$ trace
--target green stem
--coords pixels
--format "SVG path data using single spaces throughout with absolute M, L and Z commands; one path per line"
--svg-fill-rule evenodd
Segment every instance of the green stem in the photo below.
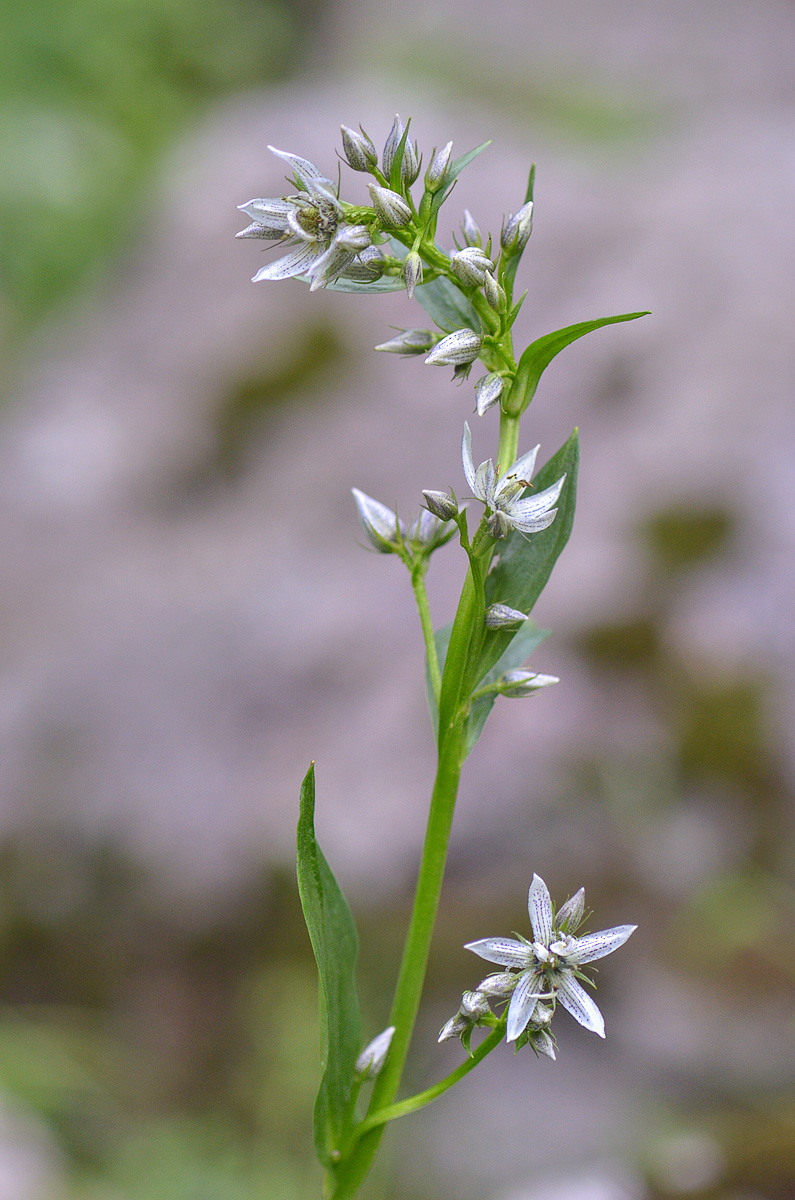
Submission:
M 428 823 L 412 913 L 390 1019 L 395 1031 L 386 1065 L 375 1083 L 368 1112 L 376 1112 L 391 1105 L 398 1089 L 419 1005 L 445 868 L 447 850 L 463 756 L 465 718 L 463 713 L 440 741 L 438 768 L 432 796 Z M 378 1150 L 384 1127 L 380 1123 L 361 1137 L 350 1154 L 336 1169 L 336 1187 L 333 1200 L 350 1200 L 367 1174 Z
M 411 572 L 412 584 L 418 609 L 424 640 L 430 681 L 436 703 L 438 708 L 441 688 L 441 676 L 433 628 L 424 579 L 425 571 L 427 564 L 427 560 L 418 566 L 414 565 Z
M 505 1029 L 505 1018 L 503 1017 L 487 1037 L 458 1068 L 438 1083 L 423 1091 L 405 1100 L 374 1112 L 366 1118 L 354 1132 L 356 1137 L 363 1135 L 372 1129 L 419 1110 L 432 1102 L 461 1080 L 493 1050 L 500 1044 L 504 1037 Z

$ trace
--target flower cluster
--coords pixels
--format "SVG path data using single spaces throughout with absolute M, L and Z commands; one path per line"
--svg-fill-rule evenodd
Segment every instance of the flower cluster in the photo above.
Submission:
M 445 544 L 454 536 L 457 527 L 454 521 L 442 518 L 424 507 L 408 528 L 393 510 L 354 487 L 352 492 L 363 529 L 368 539 L 375 549 L 381 553 L 395 553 L 411 562 L 418 558 L 426 557 L 436 549 Z
M 625 943 L 637 926 L 623 925 L 597 933 L 574 936 L 584 917 L 584 889 L 580 889 L 555 911 L 545 882 L 535 873 L 527 897 L 533 939 L 488 938 L 469 943 L 465 947 L 487 961 L 503 967 L 503 972 L 485 978 L 472 993 L 466 993 L 459 1013 L 441 1030 L 440 1041 L 458 1036 L 467 1043 L 475 1025 L 497 1025 L 490 1003 L 509 1000 L 506 1021 L 506 1040 L 520 1046 L 528 1043 L 537 1051 L 554 1058 L 554 1044 L 548 1029 L 557 1001 L 584 1027 L 604 1037 L 604 1020 L 596 1004 L 577 979 L 588 979 L 580 968 L 609 954 Z

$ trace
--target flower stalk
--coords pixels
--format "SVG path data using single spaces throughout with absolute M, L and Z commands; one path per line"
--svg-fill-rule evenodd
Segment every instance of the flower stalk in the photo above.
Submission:
M 352 1200 L 375 1159 L 387 1123 L 430 1104 L 465 1076 L 504 1039 L 555 1059 L 555 1041 L 548 1029 L 558 1001 L 582 1024 L 603 1036 L 602 1014 L 577 981 L 583 965 L 618 948 L 635 926 L 574 937 L 584 912 L 581 891 L 555 913 L 545 884 L 535 875 L 528 900 L 534 940 L 481 939 L 467 948 L 504 968 L 467 993 L 440 1038 L 460 1037 L 470 1056 L 446 1078 L 412 1098 L 396 1100 L 421 1000 L 443 881 L 462 767 L 496 698 L 537 694 L 558 679 L 522 666 L 540 635 L 530 620 L 531 610 L 568 536 L 573 518 L 577 447 L 575 434 L 532 481 L 537 448 L 519 456 L 520 422 L 547 364 L 565 345 L 602 325 L 643 315 L 635 312 L 568 327 L 534 341 L 516 358 L 512 331 L 523 300 L 513 303 L 514 276 L 533 229 L 533 168 L 524 202 L 504 218 L 498 239 L 484 236 L 468 209 L 460 222 L 465 244 L 447 253 L 435 241 L 439 212 L 461 172 L 486 144 L 454 160 L 451 141 L 432 153 L 417 203 L 411 189 L 421 177 L 422 158 L 406 124 L 396 115 L 379 161 L 375 145 L 365 131 L 342 126 L 343 158 L 354 171 L 369 175 L 370 206 L 347 203 L 336 184 L 311 162 L 289 152 L 273 150 L 292 170 L 291 195 L 251 200 L 240 207 L 251 222 L 238 237 L 273 242 L 281 254 L 256 272 L 255 281 L 297 278 L 311 287 L 371 292 L 402 287 L 425 307 L 438 327 L 402 330 L 375 349 L 455 369 L 453 378 L 462 384 L 478 361 L 485 368 L 472 397 L 478 416 L 500 409 L 497 455 L 474 466 L 470 426 L 465 422 L 461 466 L 471 494 L 484 510 L 471 538 L 466 511 L 451 491 L 427 488 L 419 517 L 407 524 L 388 506 L 354 487 L 354 500 L 369 548 L 399 558 L 409 572 L 425 648 L 430 702 L 437 742 L 437 762 L 414 898 L 387 1028 L 363 1046 L 353 981 L 356 947 L 353 919 L 314 838 L 314 772 L 299 825 L 299 886 L 323 987 L 324 1027 L 337 1056 L 326 1065 L 316 1108 L 316 1144 L 326 1171 L 327 1200 Z M 432 554 L 456 536 L 468 562 L 464 583 L 450 630 L 435 633 L 425 581 Z M 373 1083 L 365 1113 L 358 1106 L 360 1087 Z M 490 1031 L 473 1051 L 468 1042 L 476 1028 Z M 423 298 L 430 282 L 437 289 L 432 304 Z

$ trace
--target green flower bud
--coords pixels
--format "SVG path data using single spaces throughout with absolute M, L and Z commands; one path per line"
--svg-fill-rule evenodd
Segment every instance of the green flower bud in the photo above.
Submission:
M 377 152 L 371 140 L 360 127 L 360 134 L 342 124 L 341 128 L 343 149 L 348 164 L 356 171 L 369 172 L 377 163 L 378 159 Z
M 375 212 L 384 227 L 389 228 L 400 228 L 408 224 L 411 220 L 411 209 L 404 199 L 396 192 L 371 182 L 368 186 Z

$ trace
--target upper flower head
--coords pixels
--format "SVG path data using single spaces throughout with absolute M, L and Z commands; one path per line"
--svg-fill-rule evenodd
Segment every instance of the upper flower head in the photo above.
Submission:
M 473 494 L 485 504 L 490 513 L 488 521 L 489 531 L 495 538 L 505 537 L 513 527 L 526 535 L 546 528 L 554 521 L 557 510 L 555 506 L 567 476 L 562 476 L 555 484 L 534 496 L 522 498 L 523 491 L 529 486 L 539 446 L 517 459 L 504 474 L 498 475 L 492 460 L 488 459 L 475 468 L 472 455 L 471 434 L 469 426 L 465 422 L 462 446 L 462 457 L 464 473 Z
M 633 925 L 625 925 L 576 938 L 573 934 L 584 916 L 584 889 L 580 889 L 555 913 L 546 883 L 535 873 L 528 895 L 528 908 L 534 941 L 499 938 L 482 939 L 464 946 L 485 960 L 519 972 L 508 1010 L 506 1035 L 508 1041 L 515 1041 L 526 1029 L 541 998 L 560 1002 L 582 1026 L 604 1037 L 604 1021 L 598 1007 L 577 981 L 576 976 L 585 977 L 580 969 L 584 965 L 610 954 L 624 943 L 637 927 Z
M 329 180 L 308 160 L 270 146 L 270 150 L 290 165 L 297 191 L 295 195 L 269 199 L 254 199 L 239 207 L 253 222 L 236 236 L 272 239 L 292 248 L 288 253 L 263 267 L 253 276 L 253 281 L 285 279 L 307 274 L 311 290 L 326 286 L 352 265 L 357 255 L 369 244 L 369 234 L 361 227 L 348 227 L 343 220 L 344 212 L 338 196 L 338 187 Z

